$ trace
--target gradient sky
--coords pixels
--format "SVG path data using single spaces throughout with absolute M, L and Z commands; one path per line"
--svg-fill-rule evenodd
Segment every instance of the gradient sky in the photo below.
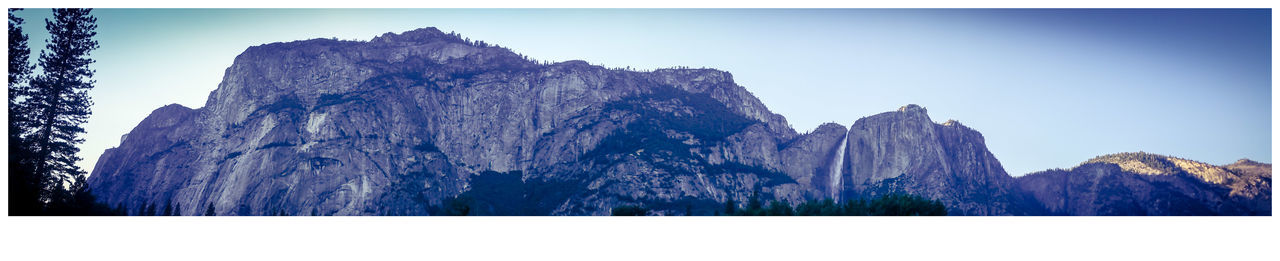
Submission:
M 100 49 L 94 52 L 97 86 L 91 93 L 95 102 L 82 149 L 82 167 L 90 171 L 103 150 L 119 145 L 120 138 L 156 108 L 172 103 L 201 108 L 235 56 L 251 45 L 317 38 L 367 40 L 384 33 L 432 27 L 507 47 L 541 61 L 585 60 L 598 65 L 647 69 L 681 66 L 714 68 L 731 72 L 737 82 L 759 97 L 773 112 L 784 115 L 798 132 L 807 132 L 828 121 L 848 126 L 858 119 L 913 103 L 925 106 L 936 123 L 952 118 L 983 133 L 989 148 L 1013 176 L 1051 168 L 1068 168 L 1095 156 L 1117 152 L 1146 151 L 1225 165 L 1243 157 L 1271 163 L 1271 10 L 1212 10 L 846 9 L 143 9 L 97 9 Z M 17 12 L 26 19 L 34 54 L 43 48 L 45 8 Z

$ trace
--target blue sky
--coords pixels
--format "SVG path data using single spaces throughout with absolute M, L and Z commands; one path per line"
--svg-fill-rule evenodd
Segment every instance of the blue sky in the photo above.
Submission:
M 252 45 L 315 38 L 367 40 L 382 33 L 432 27 L 507 47 L 541 61 L 585 60 L 598 65 L 647 69 L 681 66 L 715 68 L 731 72 L 737 82 L 755 94 L 774 112 L 784 115 L 798 132 L 806 132 L 827 121 L 848 126 L 858 119 L 911 103 L 925 106 L 935 122 L 955 119 L 983 133 L 988 146 L 1012 176 L 1052 168 L 1068 168 L 1097 155 L 1141 150 L 1224 165 L 1244 157 L 1271 163 L 1271 10 L 1211 10 L 859 9 L 229 9 L 97 9 L 100 49 L 94 52 L 97 86 L 91 93 L 95 103 L 82 150 L 82 167 L 90 170 L 103 150 L 119 145 L 119 139 L 154 109 L 171 103 L 200 108 L 236 55 Z M 20 11 L 36 52 L 43 47 L 45 8 Z

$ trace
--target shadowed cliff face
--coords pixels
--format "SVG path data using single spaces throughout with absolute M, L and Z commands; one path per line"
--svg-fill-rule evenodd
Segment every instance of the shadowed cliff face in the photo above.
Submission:
M 773 113 L 725 72 L 708 69 L 666 69 L 644 72 L 609 69 L 577 61 L 550 64 L 536 63 L 506 49 L 464 41 L 460 36 L 426 28 L 360 42 L 319 39 L 250 47 L 235 59 L 204 108 L 192 109 L 173 104 L 157 109 L 102 156 L 89 179 L 91 189 L 107 204 L 138 211 L 148 205 L 179 207 L 183 215 L 200 215 L 211 207 L 220 215 L 431 215 L 447 199 L 464 198 L 474 203 L 474 213 L 488 215 L 606 215 L 613 206 L 642 204 L 661 214 L 711 214 L 729 199 L 744 203 L 753 191 L 791 202 L 832 197 L 847 199 L 897 193 L 915 194 L 944 202 L 953 215 L 1124 214 L 1270 214 L 1270 165 L 1247 161 L 1222 167 L 1178 159 L 1166 159 L 1179 170 L 1106 158 L 1069 170 L 1011 178 L 985 146 L 983 135 L 954 121 L 934 124 L 923 107 L 913 105 L 858 120 L 848 128 L 831 122 L 803 135 L 793 131 L 782 116 Z
M 98 162 L 89 184 L 106 203 L 138 210 L 147 204 L 183 206 L 183 215 L 200 214 L 212 203 L 218 214 L 251 215 L 278 214 L 307 215 L 426 214 L 427 205 L 477 189 L 472 181 L 486 173 L 521 173 L 516 189 L 537 206 L 495 214 L 606 214 L 611 206 L 630 203 L 666 204 L 683 211 L 687 205 L 708 206 L 732 196 L 741 202 L 754 190 L 797 201 L 812 193 L 794 179 L 808 176 L 828 162 L 783 164 L 783 157 L 806 158 L 807 153 L 828 153 L 829 148 L 808 145 L 815 135 L 799 135 L 743 88 L 733 83 L 730 73 L 706 69 L 667 69 L 648 72 L 613 70 L 576 61 L 548 64 L 535 63 L 503 48 L 469 43 L 455 35 L 428 28 L 357 42 L 319 39 L 251 47 L 235 59 L 204 108 L 191 109 L 173 105 L 156 110 Z M 786 147 L 784 143 L 807 144 L 802 148 Z

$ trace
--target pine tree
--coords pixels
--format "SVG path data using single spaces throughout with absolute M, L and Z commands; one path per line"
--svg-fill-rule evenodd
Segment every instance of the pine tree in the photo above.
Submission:
M 763 205 L 759 197 L 759 191 L 754 191 L 750 197 L 748 203 L 747 208 L 744 212 L 744 215 L 753 216 L 762 214 Z
M 178 204 L 175 204 L 174 210 L 172 213 L 173 216 L 181 216 L 181 207 L 180 203 L 176 203 Z
M 99 216 L 109 214 L 109 207 L 105 204 L 101 204 L 97 202 L 96 196 L 90 193 L 87 181 L 87 176 L 80 176 L 72 183 L 68 190 L 70 199 L 68 203 L 64 205 L 68 210 L 67 215 L 82 215 Z
M 9 130 L 10 146 L 14 146 L 15 138 L 20 138 L 23 133 L 21 126 L 25 123 L 26 115 L 21 108 L 17 107 L 19 101 L 29 95 L 29 87 L 27 83 L 34 68 L 30 63 L 30 49 L 28 45 L 28 37 L 21 28 L 25 19 L 14 16 L 14 12 L 24 10 L 20 8 L 9 9 L 8 16 L 9 21 L 8 34 L 9 45 L 8 53 L 9 57 L 8 72 L 9 95 L 8 99 L 9 105 Z
M 637 205 L 623 205 L 616 207 L 612 208 L 611 212 L 611 216 L 644 216 L 648 215 L 649 209 L 645 207 Z
M 170 203 L 166 205 L 162 213 L 162 216 L 172 216 L 173 214 L 173 206 L 171 200 Z
M 208 207 L 204 215 L 207 216 L 216 216 L 215 208 L 213 203 L 212 202 L 208 204 Z
M 790 204 L 784 201 L 776 200 L 771 202 L 767 210 L 765 215 L 772 216 L 791 216 L 796 214 Z
M 732 197 L 728 197 L 728 198 L 725 204 L 725 215 L 734 215 L 737 209 L 737 204 L 733 199 Z
M 9 162 L 8 172 L 9 180 L 9 214 L 14 215 L 38 215 L 43 207 L 43 202 L 40 196 L 44 184 L 31 166 L 30 158 L 32 154 L 29 144 L 23 137 L 29 128 L 29 119 L 22 102 L 29 98 L 30 89 L 29 80 L 34 67 L 29 62 L 30 50 L 28 46 L 28 37 L 22 29 L 24 19 L 16 17 L 14 13 L 23 9 L 9 9 L 8 46 L 9 61 L 8 72 L 8 94 Z
M 98 42 L 92 38 L 96 35 L 96 18 L 90 15 L 91 9 L 54 9 L 54 19 L 46 21 L 46 28 L 50 34 L 50 38 L 40 56 L 38 64 L 44 73 L 30 80 L 30 96 L 19 102 L 20 112 L 31 118 L 31 133 L 25 138 L 34 149 L 32 164 L 43 186 L 41 196 L 53 204 L 75 205 L 68 202 L 74 195 L 64 187 L 87 174 L 74 163 L 82 159 L 76 155 L 80 151 L 76 146 L 85 140 L 78 135 L 84 133 L 83 124 L 91 113 L 89 108 L 92 104 L 88 92 L 96 82 L 92 78 L 94 71 L 88 66 L 95 61 L 89 57 L 90 52 L 98 48 Z

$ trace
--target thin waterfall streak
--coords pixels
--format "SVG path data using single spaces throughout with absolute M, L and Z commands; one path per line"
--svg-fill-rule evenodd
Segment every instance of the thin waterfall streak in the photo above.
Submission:
M 841 181 L 845 150 L 847 143 L 848 134 L 846 134 L 837 147 L 835 156 L 832 161 L 832 167 L 830 171 L 830 188 L 831 198 L 834 200 L 839 201 Z

